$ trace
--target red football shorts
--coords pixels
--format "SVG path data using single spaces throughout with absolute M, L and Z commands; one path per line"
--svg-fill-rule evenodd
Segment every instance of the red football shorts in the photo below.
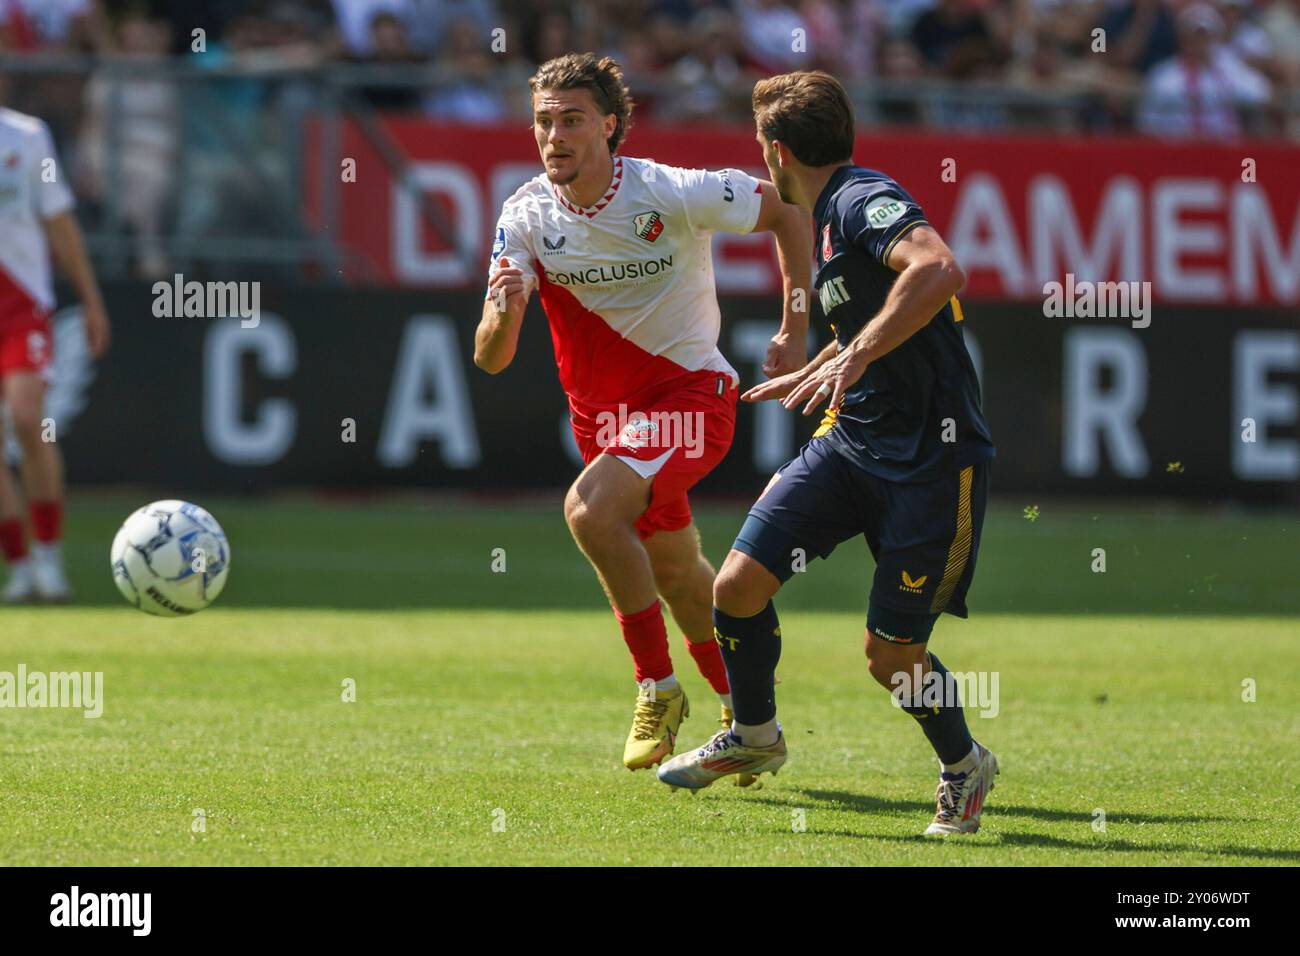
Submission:
M 0 379 L 13 373 L 30 372 L 44 376 L 48 373 L 53 357 L 53 336 L 48 316 L 35 314 L 29 309 L 0 316 Z
M 615 407 L 580 409 L 570 402 L 573 432 L 585 463 L 589 464 L 602 453 L 617 457 L 644 478 L 653 477 L 650 504 L 634 525 L 642 541 L 658 531 L 674 531 L 688 526 L 693 521 L 686 493 L 724 458 L 733 440 L 738 391 L 726 374 L 702 372 L 692 374 L 687 382 L 674 382 L 660 394 L 644 393 Z

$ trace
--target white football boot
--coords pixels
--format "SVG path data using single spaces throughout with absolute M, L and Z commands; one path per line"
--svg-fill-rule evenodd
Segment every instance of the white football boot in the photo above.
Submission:
M 66 603 L 71 600 L 72 592 L 63 570 L 60 545 L 33 543 L 30 562 L 37 600 L 48 603 Z
M 8 580 L 2 592 L 0 590 L 0 601 L 6 604 L 14 605 L 30 603 L 35 599 L 35 588 L 30 558 L 25 559 L 9 564 Z
M 979 756 L 976 767 L 969 772 L 960 774 L 942 773 L 936 793 L 937 809 L 933 821 L 924 832 L 928 835 L 969 834 L 979 831 L 981 814 L 986 796 L 993 789 L 995 776 L 1000 772 L 996 758 L 992 752 L 975 742 Z
M 720 727 L 725 730 L 732 730 L 734 711 L 724 703 L 721 707 Z M 753 774 L 743 772 L 736 775 L 734 784 L 739 787 L 748 787 L 755 784 L 759 778 Z
M 685 788 L 693 792 L 707 787 L 720 778 L 734 774 L 748 774 L 755 778 L 766 771 L 775 775 L 787 760 L 787 746 L 778 726 L 778 740 L 768 747 L 746 747 L 730 729 L 720 730 L 702 748 L 675 757 L 661 764 L 657 772 L 658 779 L 674 789 Z

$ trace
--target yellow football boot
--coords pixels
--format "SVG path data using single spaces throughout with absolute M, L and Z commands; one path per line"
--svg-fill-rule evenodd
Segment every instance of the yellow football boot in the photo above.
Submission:
M 689 715 L 689 703 L 681 686 L 673 690 L 643 690 L 639 692 L 632 727 L 625 745 L 624 766 L 633 771 L 653 766 L 672 754 L 681 722 Z
M 721 716 L 719 722 L 722 729 L 730 731 L 732 727 L 734 716 L 732 709 L 723 704 L 721 707 Z M 747 787 L 752 785 L 758 780 L 758 776 L 748 773 L 743 772 L 736 774 L 734 781 L 734 785 L 741 787 Z

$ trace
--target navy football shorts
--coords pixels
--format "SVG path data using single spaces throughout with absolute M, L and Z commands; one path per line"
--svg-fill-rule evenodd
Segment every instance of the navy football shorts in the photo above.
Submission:
M 877 563 L 870 593 L 867 627 L 879 638 L 900 644 L 925 643 L 940 612 L 967 617 L 965 598 L 973 576 L 985 510 L 990 461 L 983 461 L 930 482 L 908 483 L 883 480 L 858 468 L 821 438 L 814 438 L 789 462 L 779 470 L 750 511 L 733 547 L 757 560 L 784 584 L 813 558 L 829 556 L 839 543 L 862 533 Z

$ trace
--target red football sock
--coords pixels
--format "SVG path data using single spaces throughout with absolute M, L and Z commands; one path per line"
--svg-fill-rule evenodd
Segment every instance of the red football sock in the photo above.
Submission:
M 22 520 L 16 518 L 0 520 L 0 548 L 7 563 L 12 563 L 23 560 L 27 557 L 27 548 Z
M 651 606 L 632 615 L 624 615 L 615 608 L 615 614 L 635 664 L 635 677 L 638 684 L 646 679 L 661 680 L 669 676 L 673 670 L 670 658 L 667 635 L 660 602 L 656 600 Z
M 700 672 L 706 679 L 714 691 L 719 694 L 729 694 L 730 690 L 725 664 L 717 641 L 713 640 L 697 643 L 686 640 L 687 647 Z
M 61 537 L 63 513 L 62 503 L 56 500 L 52 501 L 33 501 L 29 503 L 33 537 L 35 541 L 45 544 L 53 543 L 59 541 Z

